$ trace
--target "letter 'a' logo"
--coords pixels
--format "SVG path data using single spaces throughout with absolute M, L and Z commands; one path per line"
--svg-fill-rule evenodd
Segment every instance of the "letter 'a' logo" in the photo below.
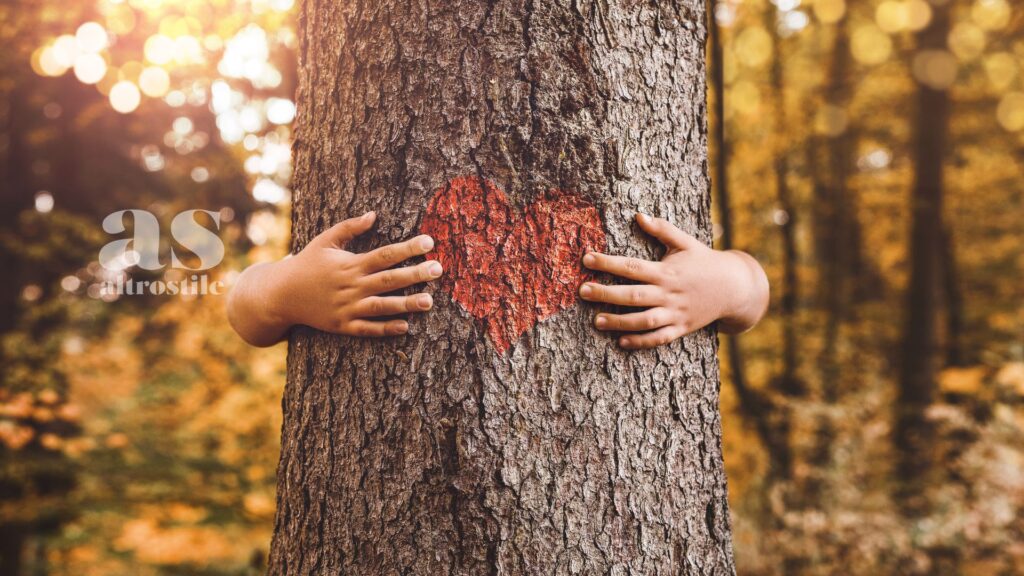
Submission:
M 103 230 L 110 234 L 126 233 L 125 214 L 131 214 L 133 224 L 133 234 L 131 238 L 124 238 L 110 242 L 101 248 L 98 262 L 105 268 L 112 270 L 121 270 L 128 266 L 135 265 L 142 269 L 152 271 L 162 269 L 166 265 L 160 261 L 160 227 L 157 219 L 150 211 L 135 209 L 114 212 L 105 217 L 102 223 Z M 204 210 L 188 210 L 177 214 L 171 223 L 171 234 L 177 244 L 196 255 L 199 260 L 198 266 L 192 267 L 183 262 L 171 247 L 171 265 L 175 268 L 193 271 L 207 270 L 216 266 L 224 259 L 224 245 L 217 234 L 196 221 L 196 213 L 203 213 L 209 216 L 218 231 L 220 227 L 220 212 Z

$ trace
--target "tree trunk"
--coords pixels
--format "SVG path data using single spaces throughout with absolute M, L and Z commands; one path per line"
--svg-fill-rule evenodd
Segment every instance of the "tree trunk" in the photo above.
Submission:
M 963 293 L 961 288 L 958 261 L 956 255 L 956 246 L 950 224 L 945 224 L 942 228 L 942 236 L 940 260 L 942 265 L 943 288 L 942 292 L 945 311 L 945 366 L 967 366 L 968 362 L 963 345 L 964 319 L 965 312 Z
M 931 465 L 932 429 L 925 415 L 926 408 L 934 401 L 938 347 L 936 330 L 938 289 L 941 285 L 941 268 L 943 175 L 950 99 L 945 90 L 935 90 L 921 83 L 918 88 L 914 187 L 911 196 L 911 226 L 908 252 L 910 275 L 906 297 L 907 313 L 904 329 L 898 399 L 896 409 L 895 444 L 900 456 L 897 472 L 902 483 L 904 496 L 902 500 L 908 512 L 919 513 L 924 505 L 922 494 Z M 930 26 L 918 34 L 918 49 L 923 50 L 945 49 L 950 24 L 949 5 L 936 7 L 934 18 Z
M 300 13 L 300 78 L 293 230 L 296 251 L 333 222 L 374 208 L 379 214 L 375 235 L 351 247 L 360 250 L 410 237 L 428 223 L 450 265 L 435 292 L 435 311 L 411 319 L 411 334 L 383 341 L 330 336 L 300 327 L 291 334 L 278 483 L 278 505 L 269 574 L 734 574 L 721 441 L 715 333 L 710 328 L 655 351 L 628 354 L 591 327 L 594 310 L 575 299 L 582 244 L 602 237 L 611 252 L 654 258 L 656 250 L 630 223 L 636 210 L 665 216 L 710 244 L 710 207 L 705 124 L 704 10 L 700 2 L 640 3 L 612 0 L 584 6 L 543 0 L 427 3 L 304 0 Z

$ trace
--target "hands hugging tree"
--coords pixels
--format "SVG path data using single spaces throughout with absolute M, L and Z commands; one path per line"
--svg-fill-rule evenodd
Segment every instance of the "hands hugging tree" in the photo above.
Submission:
M 359 217 L 345 220 L 319 235 L 298 254 L 275 263 L 253 265 L 241 275 L 229 299 L 229 319 L 236 331 L 249 343 L 258 346 L 268 346 L 282 340 L 291 326 L 301 324 L 327 332 L 364 337 L 396 336 L 408 332 L 408 321 L 388 317 L 415 312 L 425 312 L 433 307 L 433 298 L 427 293 L 399 296 L 382 295 L 435 279 L 443 274 L 442 264 L 433 260 L 402 268 L 393 267 L 411 258 L 425 254 L 434 247 L 433 239 L 425 234 L 400 243 L 384 246 L 363 254 L 350 253 L 344 247 L 353 239 L 371 229 L 377 214 L 370 212 Z
M 433 297 L 425 292 L 408 295 L 384 295 L 442 277 L 442 263 L 432 259 L 409 267 L 393 268 L 405 261 L 433 251 L 435 240 L 426 234 L 359 255 L 345 250 L 346 243 L 372 228 L 377 215 L 372 212 L 344 221 L 323 232 L 296 255 L 275 263 L 252 266 L 241 275 L 229 301 L 229 320 L 245 341 L 258 346 L 271 345 L 283 339 L 291 326 L 301 324 L 327 332 L 364 337 L 398 336 L 409 331 L 408 321 L 395 316 L 429 311 L 433 306 Z M 594 324 L 598 330 L 630 333 L 617 339 L 622 348 L 634 349 L 658 347 L 719 320 L 719 329 L 730 333 L 743 332 L 757 323 L 768 308 L 769 285 L 761 266 L 745 252 L 713 250 L 664 219 L 638 214 L 636 220 L 643 230 L 660 241 L 668 249 L 660 263 L 590 251 L 581 259 L 584 267 L 640 283 L 624 285 L 606 285 L 593 281 L 583 283 L 578 292 L 585 301 L 639 309 L 624 313 L 597 313 Z M 510 344 L 504 339 L 517 337 L 523 331 L 517 328 L 510 334 L 499 325 L 491 334 L 502 351 Z M 472 277 L 477 271 L 461 270 Z M 534 264 L 550 264 L 544 259 Z M 546 277 L 542 270 L 535 277 Z M 520 291 L 530 288 L 516 285 Z

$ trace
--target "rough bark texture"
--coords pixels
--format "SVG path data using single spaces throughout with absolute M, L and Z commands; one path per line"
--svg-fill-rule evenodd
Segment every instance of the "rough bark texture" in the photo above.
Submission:
M 501 351 L 484 326 L 437 285 L 435 311 L 412 319 L 410 335 L 386 341 L 355 340 L 298 328 L 291 337 L 278 482 L 278 510 L 269 573 L 274 574 L 728 574 L 734 572 L 721 442 L 715 333 L 710 328 L 655 351 L 628 354 L 590 326 L 594 310 L 579 303 L 538 322 Z M 710 243 L 710 208 L 705 126 L 704 10 L 700 1 L 564 3 L 546 1 L 334 2 L 306 0 L 301 7 L 300 84 L 293 227 L 295 250 L 339 219 L 375 208 L 379 215 L 375 236 L 352 247 L 357 251 L 417 234 L 429 203 L 455 179 L 471 177 L 499 186 L 518 215 L 553 190 L 584 199 L 598 211 L 610 251 L 652 258 L 657 250 L 630 224 L 636 210 L 664 216 Z

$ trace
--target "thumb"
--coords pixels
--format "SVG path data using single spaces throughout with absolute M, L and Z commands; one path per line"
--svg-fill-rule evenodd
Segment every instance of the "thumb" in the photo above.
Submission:
M 341 248 L 354 238 L 370 229 L 375 221 L 376 213 L 371 211 L 359 217 L 347 219 L 333 226 L 319 235 L 315 240 L 327 243 L 336 247 Z
M 692 236 L 686 233 L 668 221 L 662 218 L 657 218 L 638 213 L 636 218 L 638 223 L 643 230 L 656 238 L 668 248 L 678 250 L 685 250 L 694 248 L 698 246 L 704 246 L 701 242 Z

